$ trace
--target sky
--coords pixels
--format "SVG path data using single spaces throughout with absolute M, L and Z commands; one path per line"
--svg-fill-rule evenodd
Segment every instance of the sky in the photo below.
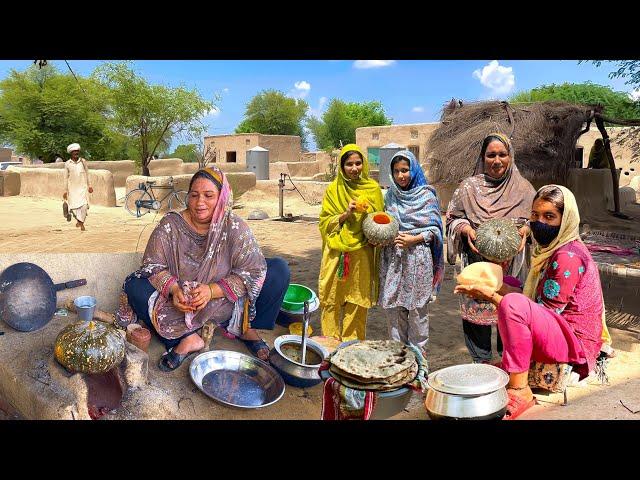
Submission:
M 576 60 L 280 60 L 146 60 L 134 62 L 134 69 L 151 83 L 195 88 L 209 101 L 218 95 L 217 107 L 203 119 L 208 128 L 208 135 L 232 133 L 242 120 L 246 105 L 254 95 L 265 89 L 277 89 L 292 97 L 304 99 L 309 105 L 309 114 L 320 117 L 332 97 L 355 102 L 380 101 L 394 124 L 435 122 L 439 120 L 441 108 L 452 98 L 467 100 L 506 99 L 514 93 L 547 84 L 591 82 L 609 86 L 616 90 L 630 93 L 635 98 L 640 97 L 640 91 L 632 92 L 622 79 L 608 79 L 613 63 L 597 67 L 591 63 L 580 63 Z M 20 71 L 32 66 L 33 60 L 0 60 L 0 78 L 4 78 L 12 69 Z M 73 60 L 68 62 L 75 73 L 84 76 L 88 75 L 103 61 Z M 69 71 L 65 62 L 53 60 L 53 64 L 61 71 Z M 309 134 L 309 146 L 312 151 L 316 146 Z M 173 142 L 173 148 L 184 141 L 176 137 Z

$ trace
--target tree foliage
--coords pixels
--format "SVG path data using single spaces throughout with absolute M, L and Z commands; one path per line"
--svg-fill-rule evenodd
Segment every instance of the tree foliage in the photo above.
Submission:
M 518 93 L 511 97 L 510 101 L 515 103 L 520 102 L 534 102 L 554 100 L 570 102 L 571 103 L 600 105 L 604 107 L 603 114 L 607 116 L 622 119 L 635 119 L 640 118 L 640 105 L 632 100 L 627 93 L 615 91 L 609 87 L 586 82 L 578 84 L 568 83 L 557 85 L 544 85 L 528 91 Z
M 175 134 L 191 138 L 199 138 L 205 133 L 206 127 L 201 120 L 214 106 L 213 102 L 205 100 L 197 90 L 190 90 L 183 87 L 168 87 L 160 85 L 152 85 L 133 70 L 129 62 L 107 62 L 97 68 L 92 76 L 108 88 L 111 119 L 116 131 L 132 139 L 137 151 L 137 159 L 142 165 L 144 175 L 149 175 L 148 165 L 153 155 L 167 148 Z
M 305 122 L 308 105 L 304 100 L 288 97 L 282 92 L 270 89 L 262 91 L 253 97 L 247 104 L 243 121 L 236 128 L 236 133 L 255 133 L 275 135 L 296 135 L 301 137 L 302 143 L 306 145 L 306 135 L 303 127 Z
M 357 103 L 359 102 L 347 102 L 337 99 L 333 99 L 320 119 L 311 117 L 307 124 L 315 139 L 317 145 L 320 149 L 329 150 L 351 143 L 355 143 L 355 130 L 361 127 L 391 125 L 392 119 L 386 116 L 382 103 L 376 101 Z
M 168 158 L 180 158 L 185 162 L 189 162 L 189 163 L 198 161 L 197 154 L 197 145 L 193 143 L 189 144 L 182 144 L 177 146 L 173 152 L 168 154 Z
M 66 155 L 66 146 L 77 141 L 83 147 L 83 156 L 97 160 L 114 159 L 127 149 L 127 139 L 120 136 L 110 130 L 107 116 L 108 104 L 108 94 L 102 86 L 92 79 L 80 78 L 76 79 L 70 74 L 62 74 L 53 66 L 49 64 L 40 69 L 33 66 L 22 72 L 12 70 L 7 77 L 0 82 L 0 141 L 13 146 L 17 152 L 40 158 L 47 162 L 55 160 L 56 154 Z

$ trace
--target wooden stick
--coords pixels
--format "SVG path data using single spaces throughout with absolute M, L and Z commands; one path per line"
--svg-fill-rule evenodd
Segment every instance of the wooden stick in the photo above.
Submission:
M 204 344 L 203 350 L 208 352 L 213 337 L 216 326 L 214 325 L 212 321 L 207 321 L 202 328 L 202 337 Z
M 96 309 L 94 312 L 93 318 L 106 323 L 113 324 L 115 320 L 115 315 Z M 64 305 L 65 308 L 70 311 L 77 314 L 77 310 L 72 300 L 68 300 Z
M 611 150 L 609 137 L 604 125 L 603 117 L 599 116 L 596 116 L 596 124 L 602 136 L 605 150 L 609 163 L 612 178 L 614 199 L 614 203 L 615 213 L 620 213 L 619 186 L 618 172 L 617 172 L 613 155 Z

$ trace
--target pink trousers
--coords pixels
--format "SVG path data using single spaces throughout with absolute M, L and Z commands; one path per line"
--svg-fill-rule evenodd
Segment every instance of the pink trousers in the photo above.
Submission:
M 582 346 L 572 328 L 562 316 L 518 293 L 510 293 L 503 298 L 498 308 L 498 326 L 503 344 L 502 368 L 509 373 L 515 373 L 528 371 L 532 360 L 544 363 L 582 363 L 586 361 Z

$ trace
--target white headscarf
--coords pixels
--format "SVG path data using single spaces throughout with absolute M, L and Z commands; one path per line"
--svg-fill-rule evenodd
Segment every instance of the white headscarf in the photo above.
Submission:
M 78 151 L 81 149 L 79 144 L 77 143 L 71 143 L 67 148 L 67 152 L 70 153 L 77 150 Z

